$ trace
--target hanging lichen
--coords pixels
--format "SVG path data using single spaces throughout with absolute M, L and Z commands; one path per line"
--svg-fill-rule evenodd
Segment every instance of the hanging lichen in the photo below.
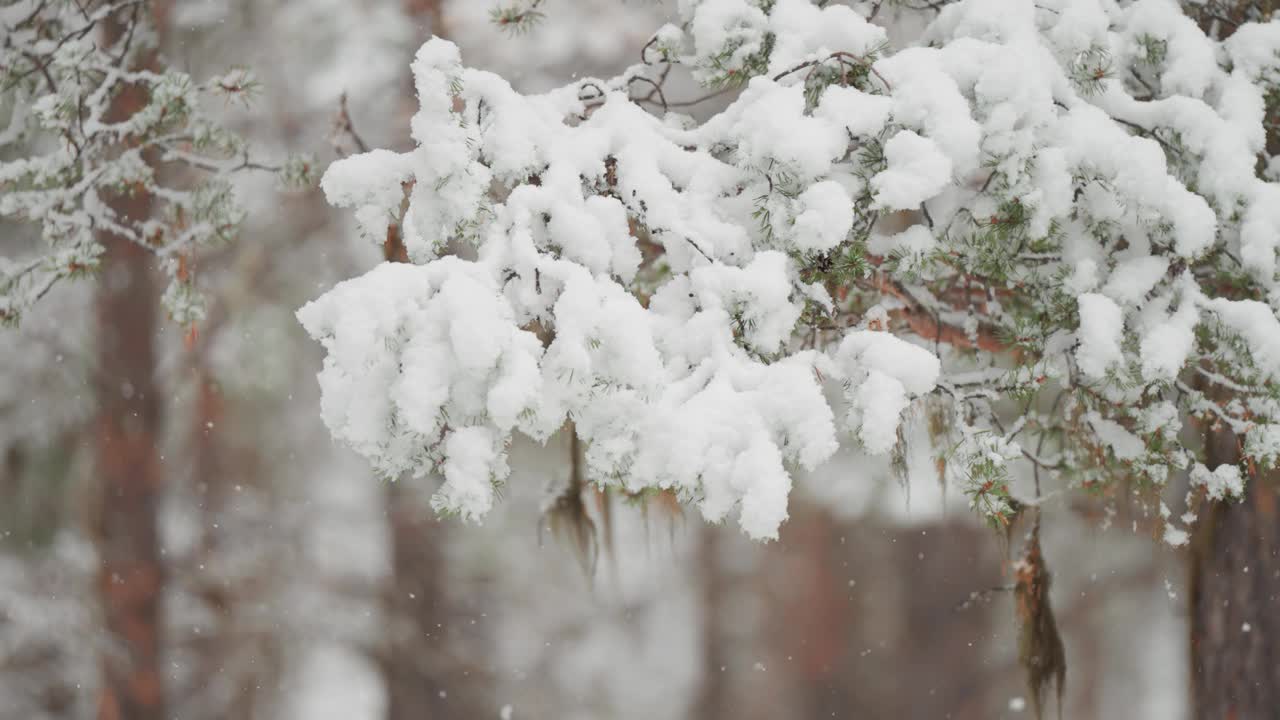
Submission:
M 583 474 L 583 461 L 580 443 L 573 424 L 569 423 L 567 427 L 570 439 L 570 470 L 568 482 L 562 491 L 555 495 L 544 509 L 543 520 L 550 529 L 553 536 L 571 549 L 585 572 L 589 577 L 594 575 L 599 552 L 599 539 L 595 522 L 591 518 L 584 498 L 585 482 Z
M 1019 660 L 1025 670 L 1036 717 L 1042 717 L 1046 692 L 1052 684 L 1056 690 L 1059 720 L 1062 716 L 1062 701 L 1066 670 L 1065 651 L 1049 598 L 1050 574 L 1045 563 L 1039 540 L 1040 523 L 1038 512 L 1027 539 L 1022 558 L 1014 565 L 1015 581 L 1015 609 L 1019 630 Z

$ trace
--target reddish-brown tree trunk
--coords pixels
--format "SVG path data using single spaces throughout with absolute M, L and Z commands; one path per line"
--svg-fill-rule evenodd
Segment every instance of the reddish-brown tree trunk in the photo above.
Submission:
M 96 519 L 100 565 L 97 583 L 110 645 L 102 657 L 102 693 L 99 705 L 100 720 L 159 720 L 164 717 L 163 686 L 160 671 L 160 600 L 164 576 L 159 550 L 157 527 L 161 474 L 156 442 L 160 419 L 159 395 L 154 383 L 155 363 L 156 296 L 148 251 L 123 238 L 105 234 L 101 239 L 106 248 L 96 304 L 100 364 L 96 389 L 98 408 L 95 437 L 96 472 L 101 494 Z M 115 200 L 114 209 L 133 217 L 144 217 L 150 206 L 149 198 L 145 196 Z
M 723 720 L 729 716 L 730 694 L 728 671 L 730 650 L 726 635 L 723 617 L 726 608 L 727 580 L 721 565 L 722 545 L 720 535 L 724 530 L 719 527 L 708 525 L 699 530 L 697 553 L 698 574 L 701 585 L 701 623 L 703 656 L 702 661 L 703 672 L 692 717 L 702 720 Z
M 442 584 L 443 559 L 439 550 L 438 523 L 421 505 L 421 498 L 402 480 L 387 487 L 388 517 L 391 533 L 393 574 L 387 606 L 389 616 L 387 653 L 384 662 L 384 675 L 387 685 L 387 720 L 436 720 L 467 715 L 455 711 L 465 696 L 461 688 L 445 688 L 449 653 L 446 648 L 447 615 Z
M 151 266 L 153 255 L 125 237 L 102 231 L 98 238 L 105 248 L 96 297 L 96 318 L 99 365 L 94 383 L 98 406 L 94 446 L 99 497 L 94 520 L 99 562 L 97 585 L 108 642 L 101 659 L 102 675 L 98 711 L 99 720 L 161 720 L 164 716 L 164 685 L 160 669 L 161 638 L 161 599 L 164 580 L 157 526 L 161 479 L 160 463 L 156 442 L 160 426 L 160 397 L 155 383 L 157 294 Z M 111 208 L 131 224 L 151 215 L 152 197 L 138 189 L 107 199 Z M 128 85 L 112 100 L 106 118 L 110 123 L 127 119 L 148 104 L 146 89 Z M 124 33 L 123 19 L 111 19 L 103 25 L 103 41 L 112 43 Z
M 842 523 L 822 509 L 797 503 L 777 548 L 769 548 L 776 564 L 777 641 L 795 698 L 790 707 L 802 707 L 801 718 L 989 718 L 999 708 L 988 695 L 993 681 L 984 646 L 996 627 L 992 608 L 984 603 L 957 612 L 956 606 L 975 588 L 994 587 L 1000 580 L 996 541 L 986 529 L 945 521 L 907 528 L 865 519 Z
M 1236 720 L 1280 718 L 1280 522 L 1274 472 L 1248 478 L 1245 498 L 1239 502 L 1219 503 L 1205 510 L 1192 562 L 1190 589 L 1190 643 L 1194 718 Z M 1209 467 L 1239 460 L 1235 435 L 1220 431 L 1209 436 Z
M 1236 720 L 1280 718 L 1280 518 L 1277 514 L 1277 471 L 1250 474 L 1244 499 L 1238 502 L 1217 503 L 1202 511 L 1202 519 L 1196 535 L 1190 571 L 1190 661 L 1193 718 Z M 1227 39 L 1244 21 L 1270 16 L 1275 6 L 1274 0 L 1238 0 L 1217 3 L 1219 14 L 1231 21 L 1224 23 L 1202 14 L 1198 19 L 1206 33 L 1215 31 L 1218 39 Z M 1223 429 L 1206 431 L 1207 467 L 1240 462 L 1239 438 Z M 1280 133 L 1273 127 L 1268 131 L 1265 156 L 1280 154 Z
M 249 717 L 257 684 L 242 675 L 228 674 L 226 667 L 228 661 L 251 640 L 236 632 L 235 617 L 241 598 L 216 568 L 223 566 L 222 555 L 226 552 L 224 530 L 231 489 L 231 450 L 223 435 L 223 423 L 226 407 L 219 386 L 206 362 L 207 348 L 202 342 L 194 348 L 191 382 L 195 392 L 193 427 L 190 451 L 191 482 L 199 504 L 201 522 L 201 539 L 195 555 L 187 560 L 182 584 L 202 603 L 212 622 L 212 631 L 171 638 L 174 645 L 189 644 L 195 665 L 188 688 L 175 688 L 171 700 L 183 716 L 195 720 L 226 717 Z M 260 682 L 269 672 L 268 662 L 256 663 L 255 680 Z M 210 333 L 217 332 L 210 324 L 203 329 Z M 185 634 L 174 625 L 175 633 Z

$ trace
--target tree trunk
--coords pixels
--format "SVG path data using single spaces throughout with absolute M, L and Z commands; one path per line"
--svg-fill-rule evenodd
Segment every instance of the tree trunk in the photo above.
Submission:
M 99 368 L 94 380 L 97 405 L 94 448 L 99 496 L 94 522 L 99 558 L 97 585 L 108 642 L 101 659 L 102 685 L 98 705 L 99 720 L 161 720 L 164 716 L 164 686 L 160 670 L 161 634 L 161 598 L 165 575 L 159 548 L 157 520 L 160 499 L 161 471 L 156 441 L 160 427 L 160 396 L 155 385 L 157 292 L 148 251 L 124 237 L 103 230 L 97 237 L 105 249 L 97 290 L 96 315 Z M 105 118 L 109 123 L 125 120 L 147 105 L 148 97 L 145 88 L 126 85 L 112 101 Z M 148 218 L 152 209 L 151 195 L 137 190 L 107 199 L 113 211 L 132 223 Z M 113 43 L 126 29 L 121 18 L 111 18 L 103 26 L 104 42 Z
M 1280 521 L 1277 517 L 1276 485 L 1280 471 L 1249 472 L 1245 496 L 1241 501 L 1216 503 L 1203 510 L 1193 549 L 1190 573 L 1190 666 L 1192 670 L 1192 717 L 1235 720 L 1280 718 L 1280 574 Z M 1275 0 L 1237 0 L 1218 3 L 1219 16 L 1230 20 L 1224 23 L 1205 13 L 1198 18 L 1202 29 L 1224 41 L 1241 23 L 1271 16 Z M 1240 462 L 1238 437 L 1224 429 L 1205 431 L 1208 468 Z M 1280 155 L 1280 133 L 1273 124 L 1267 132 L 1265 158 Z
M 722 543 L 719 535 L 724 529 L 707 524 L 698 531 L 697 564 L 701 586 L 702 675 L 692 717 L 698 720 L 724 720 L 730 716 L 730 693 L 728 671 L 731 653 L 722 617 L 726 610 L 727 579 L 721 565 Z
M 95 458 L 100 494 L 96 522 L 100 566 L 97 582 L 110 644 L 102 659 L 103 686 L 99 706 L 100 720 L 159 720 L 164 717 L 163 686 L 160 673 L 160 600 L 164 578 L 158 543 L 157 522 L 161 477 L 156 441 L 160 419 L 159 396 L 154 383 L 155 365 L 156 293 L 150 267 L 150 253 L 125 238 L 104 234 L 101 239 L 106 248 L 96 303 L 100 368 L 95 380 L 98 411 L 95 429 Z M 136 219 L 147 215 L 151 199 L 141 196 L 114 200 L 113 208 Z M 115 103 L 116 108 L 137 107 L 133 92 L 123 93 Z
M 386 492 L 392 549 L 392 575 L 387 602 L 388 622 L 388 646 L 384 664 L 384 676 L 387 683 L 387 720 L 438 720 L 466 715 L 452 711 L 464 695 L 457 687 L 452 699 L 444 686 L 448 653 L 445 646 L 447 615 L 442 584 L 443 562 L 439 548 L 441 527 L 422 505 L 421 498 L 413 492 L 406 478 L 388 485 Z
M 1280 531 L 1274 473 L 1262 473 L 1248 478 L 1245 497 L 1239 502 L 1220 502 L 1205 510 L 1192 559 L 1190 587 L 1190 643 L 1194 718 L 1233 720 L 1280 718 Z M 1211 434 L 1208 455 L 1210 467 L 1238 460 L 1236 438 L 1229 431 Z
M 780 675 L 786 678 L 774 694 L 786 698 L 780 709 L 759 717 L 778 717 L 779 711 L 803 718 L 893 718 L 903 720 L 949 718 L 956 720 L 1000 717 L 1010 696 L 994 690 L 1004 676 L 1019 675 L 1014 665 L 993 673 L 991 642 L 999 627 L 993 603 L 979 602 L 958 611 L 957 605 L 973 591 L 1001 583 L 999 545 L 990 531 L 960 520 L 941 520 L 924 525 L 903 525 L 870 516 L 846 521 L 802 500 L 795 503 L 780 542 L 763 551 L 769 563 L 773 596 L 769 599 L 776 668 L 768 668 L 768 679 Z

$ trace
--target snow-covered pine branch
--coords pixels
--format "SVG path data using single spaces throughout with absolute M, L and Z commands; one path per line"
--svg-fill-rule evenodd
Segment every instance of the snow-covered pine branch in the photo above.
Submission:
M 1128 476 L 1155 493 L 1183 469 L 1215 499 L 1238 494 L 1243 477 L 1280 456 L 1280 331 L 1276 252 L 1280 237 L 1280 188 L 1264 140 L 1280 105 L 1280 22 L 1244 24 L 1224 43 L 1209 36 L 1172 0 L 963 0 L 946 5 L 909 47 L 891 48 L 884 30 L 850 7 L 798 0 L 687 0 L 676 23 L 657 30 L 640 63 L 612 79 L 583 79 L 542 95 L 521 95 L 499 76 L 464 67 L 456 47 L 438 38 L 423 45 L 412 65 L 421 108 L 411 123 L 417 148 L 403 154 L 378 149 L 333 163 L 321 183 L 331 203 L 353 209 L 361 233 L 379 243 L 398 225 L 413 265 L 386 265 L 341 284 L 298 312 L 303 325 L 329 352 L 320 379 L 326 425 L 384 473 L 440 473 L 439 511 L 482 518 L 507 474 L 506 450 L 514 432 L 544 440 L 570 420 L 585 445 L 588 479 L 628 495 L 668 488 L 714 522 L 734 513 L 748 535 L 772 539 L 786 518 L 793 468 L 822 465 L 844 441 L 873 454 L 895 451 L 903 414 L 916 405 L 929 413 L 941 467 L 993 524 L 1004 525 L 1015 511 L 1014 475 L 1096 489 Z M 1226 425 L 1244 438 L 1244 474 L 1208 473 L 1178 435 L 1187 421 Z M 684 66 L 710 91 L 734 88 L 733 103 L 703 123 L 671 110 L 661 90 L 669 63 Z
M 200 108 L 200 98 L 247 101 L 258 88 L 252 74 L 240 69 L 198 84 L 183 72 L 158 68 L 154 60 L 156 41 L 147 3 L 140 0 L 10 0 L 0 4 L 0 125 L 0 148 L 8 152 L 0 163 L 0 216 L 38 224 L 45 248 L 33 257 L 0 257 L 0 321 L 14 322 L 60 280 L 93 271 L 103 249 L 97 233 L 109 231 L 154 252 L 172 281 L 163 298 L 169 316 L 184 326 L 197 322 L 204 312 L 192 280 L 191 261 L 198 248 L 230 239 L 243 214 L 233 195 L 227 174 L 246 169 L 280 171 L 287 182 L 301 181 L 307 169 L 301 159 L 276 168 L 253 160 L 241 139 L 216 122 Z M 113 208 L 111 198 L 151 196 L 153 211 L 146 217 L 130 219 Z M 141 109 L 124 118 L 111 117 L 112 101 L 127 91 L 146 97 Z

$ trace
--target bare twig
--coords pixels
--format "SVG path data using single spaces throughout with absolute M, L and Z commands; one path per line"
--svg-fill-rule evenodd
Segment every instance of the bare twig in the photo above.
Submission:
M 333 122 L 333 130 L 331 136 L 331 141 L 336 154 L 340 157 L 344 157 L 350 154 L 340 142 L 344 135 L 354 143 L 357 150 L 362 153 L 369 152 L 369 147 L 356 130 L 349 113 L 348 100 L 348 95 L 344 91 L 339 97 L 339 108 Z
M 965 600 L 958 604 L 952 609 L 956 612 L 960 612 L 968 609 L 979 602 L 987 602 L 994 594 L 1002 592 L 1012 592 L 1016 586 L 1009 584 L 978 590 L 971 592 Z

